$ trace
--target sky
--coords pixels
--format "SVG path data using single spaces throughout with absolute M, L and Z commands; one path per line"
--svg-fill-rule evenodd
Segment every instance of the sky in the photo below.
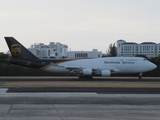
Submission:
M 139 43 L 144 42 L 151 42 L 160 43 L 160 6 L 160 0 L 0 0 L 0 52 L 7 52 L 8 48 L 4 39 L 5 36 L 11 36 L 15 38 L 27 48 L 29 48 L 31 44 L 38 43 L 44 43 L 48 45 L 50 41 L 51 42 L 60 42 L 68 45 L 69 50 L 76 51 L 90 51 L 93 49 L 97 49 L 105 53 L 109 46 L 109 45 L 114 43 L 120 39 L 126 40 L 128 42 L 135 42 Z

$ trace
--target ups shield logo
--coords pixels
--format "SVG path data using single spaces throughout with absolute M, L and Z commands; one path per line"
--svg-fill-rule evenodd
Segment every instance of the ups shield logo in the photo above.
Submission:
M 15 44 L 11 45 L 11 52 L 14 56 L 18 56 L 21 52 L 21 45 L 19 44 Z

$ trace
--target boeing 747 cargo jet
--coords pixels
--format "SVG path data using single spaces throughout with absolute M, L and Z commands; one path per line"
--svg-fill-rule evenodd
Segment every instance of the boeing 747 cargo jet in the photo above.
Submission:
M 33 68 L 50 72 L 59 73 L 64 73 L 71 74 L 79 76 L 79 78 L 92 78 L 92 76 L 110 76 L 113 74 L 132 74 L 137 73 L 141 74 L 145 72 L 150 71 L 156 68 L 157 66 L 146 59 L 141 57 L 108 57 L 104 58 L 84 59 L 57 59 L 53 60 L 49 59 L 40 59 L 38 58 L 34 55 L 21 44 L 16 40 L 12 37 L 5 37 L 5 39 L 11 52 L 12 58 L 10 61 L 11 64 L 14 64 L 23 66 Z

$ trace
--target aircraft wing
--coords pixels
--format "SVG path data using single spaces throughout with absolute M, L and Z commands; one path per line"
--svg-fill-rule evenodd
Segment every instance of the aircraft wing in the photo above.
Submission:
M 112 74 L 120 72 L 121 71 L 115 68 L 84 68 L 77 66 L 63 66 L 67 69 L 69 69 L 70 73 L 72 73 L 78 75 L 95 75 L 106 76 L 110 76 Z

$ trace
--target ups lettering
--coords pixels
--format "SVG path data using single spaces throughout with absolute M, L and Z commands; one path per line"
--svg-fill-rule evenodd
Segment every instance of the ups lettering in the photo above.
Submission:
M 18 53 L 20 52 L 20 48 L 13 48 L 13 52 L 15 53 L 19 52 Z
M 14 56 L 16 56 L 20 54 L 21 52 L 21 46 L 18 44 L 13 44 L 11 47 L 11 51 Z

